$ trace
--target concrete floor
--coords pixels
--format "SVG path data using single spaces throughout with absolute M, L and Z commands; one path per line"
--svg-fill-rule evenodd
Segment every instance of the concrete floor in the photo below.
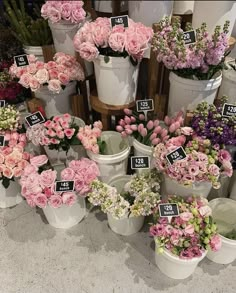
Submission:
M 142 293 L 162 292 L 171 293 L 231 293 L 236 292 L 236 262 L 229 265 L 218 265 L 211 262 L 206 259 L 201 262 L 194 275 L 183 281 L 178 281 L 170 279 L 161 273 L 155 264 L 154 253 L 154 243 L 148 235 L 148 225 L 139 233 L 129 237 L 123 237 L 115 234 L 109 229 L 105 215 L 97 210 L 92 211 L 80 224 L 66 231 L 55 229 L 48 225 L 40 210 L 32 209 L 24 202 L 12 209 L 0 209 L 0 293 L 107 293 L 129 292 Z

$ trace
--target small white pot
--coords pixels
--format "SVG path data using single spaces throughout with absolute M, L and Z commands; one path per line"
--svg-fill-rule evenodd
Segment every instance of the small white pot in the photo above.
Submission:
M 235 96 L 236 90 L 236 71 L 232 69 L 227 69 L 229 70 L 223 70 L 223 77 L 221 87 L 220 86 L 218 97 L 223 97 L 221 96 L 225 95 L 229 98 L 228 99 L 227 103 L 236 103 L 236 94 Z
M 1 180 L 0 183 L 0 208 L 8 208 L 14 206 L 18 204 L 23 200 L 21 196 L 21 187 L 17 181 L 11 181 L 9 186 L 6 190 L 5 188 L 2 184 Z
M 43 51 L 41 46 L 24 46 L 26 45 L 23 46 L 24 52 L 28 55 L 32 54 L 34 55 L 38 58 L 38 62 L 39 61 L 45 62 L 44 61 Z
M 208 203 L 212 209 L 212 216 L 217 225 L 220 236 L 222 241 L 222 245 L 220 250 L 216 252 L 208 251 L 207 258 L 216 263 L 223 264 L 228 264 L 232 262 L 236 259 L 236 240 L 229 239 L 221 235 L 229 232 L 236 228 L 236 203 L 234 200 L 226 198 L 220 198 L 212 200 Z
M 77 202 L 70 207 L 70 206 L 63 205 L 59 208 L 54 208 L 48 205 L 44 208 L 43 207 L 43 211 L 47 220 L 50 225 L 56 228 L 64 229 L 68 229 L 79 223 L 84 217 L 86 214 L 86 207 L 85 198 L 78 196 Z
M 95 154 L 90 151 L 86 151 L 89 158 L 97 163 L 99 167 L 100 173 L 100 178 L 103 182 L 107 183 L 112 178 L 116 175 L 125 175 L 127 171 L 128 158 L 130 150 L 128 143 L 121 137 L 120 133 L 113 131 L 103 131 L 101 137 L 102 140 L 106 142 L 106 154 L 104 155 L 99 154 Z

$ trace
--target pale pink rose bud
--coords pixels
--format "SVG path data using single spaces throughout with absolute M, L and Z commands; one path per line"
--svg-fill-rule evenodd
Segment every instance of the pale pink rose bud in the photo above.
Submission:
M 141 121 L 145 120 L 145 115 L 141 114 L 139 114 L 139 118 Z
M 118 132 L 122 132 L 124 130 L 122 126 L 118 125 L 117 127 L 116 125 L 116 129 Z
M 132 115 L 132 110 L 126 108 L 125 110 L 124 108 L 124 113 L 127 115 Z
M 145 128 L 143 128 L 140 133 L 141 135 L 141 136 L 145 137 L 147 134 L 147 129 Z
M 158 138 L 156 138 L 152 140 L 152 145 L 156 145 L 160 143 L 160 139 Z
M 149 130 L 153 129 L 154 125 L 153 121 L 152 120 L 148 121 L 148 122 L 146 126 L 148 130 Z

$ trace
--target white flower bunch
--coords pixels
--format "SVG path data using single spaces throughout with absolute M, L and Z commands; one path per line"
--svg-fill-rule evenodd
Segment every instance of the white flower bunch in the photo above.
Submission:
M 0 109 L 0 131 L 3 130 L 3 131 L 8 130 L 13 131 L 18 129 L 20 125 L 20 115 L 19 111 L 15 109 L 16 108 L 10 105 L 6 105 L 8 106 L 2 107 Z

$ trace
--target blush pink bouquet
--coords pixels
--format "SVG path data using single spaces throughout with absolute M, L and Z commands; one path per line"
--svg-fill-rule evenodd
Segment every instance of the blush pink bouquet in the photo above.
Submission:
M 27 203 L 32 207 L 39 206 L 37 207 L 43 208 L 49 205 L 54 208 L 58 208 L 64 205 L 71 206 L 77 201 L 77 196 L 81 196 L 85 197 L 90 190 L 90 184 L 96 179 L 99 174 L 99 170 L 96 163 L 86 158 L 70 162 L 68 167 L 61 171 L 60 175 L 54 170 L 47 165 L 48 159 L 46 155 L 42 155 L 31 158 L 30 163 L 24 170 L 20 182 L 22 189 L 22 196 L 26 198 Z M 55 189 L 55 184 L 57 180 L 74 181 L 74 191 L 70 192 L 57 192 Z
M 34 92 L 39 89 L 46 84 L 49 90 L 56 94 L 60 92 L 71 81 L 77 80 L 80 81 L 85 79 L 84 72 L 80 64 L 77 62 L 75 57 L 66 54 L 61 52 L 57 52 L 53 57 L 54 61 L 50 61 L 46 63 L 37 60 L 37 58 L 33 55 L 28 55 L 29 65 L 22 67 L 17 67 L 15 63 L 11 66 L 10 70 L 10 74 L 14 77 L 18 78 L 21 85 L 26 88 L 30 88 Z

